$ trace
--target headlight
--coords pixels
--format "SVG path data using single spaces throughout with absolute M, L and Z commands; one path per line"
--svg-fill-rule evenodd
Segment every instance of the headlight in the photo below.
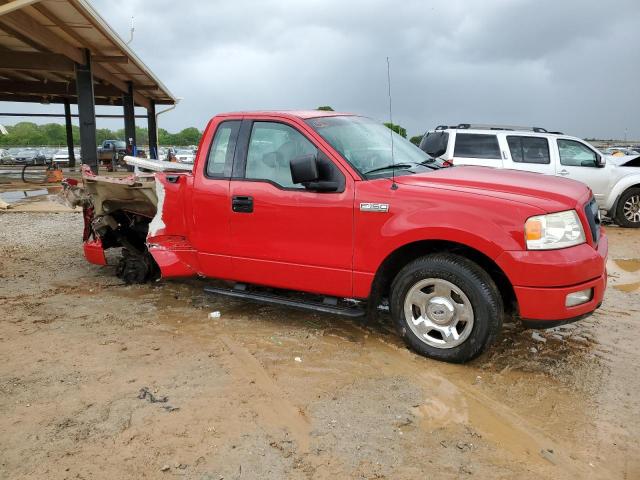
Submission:
M 525 236 L 527 249 L 534 250 L 559 249 L 577 245 L 585 242 L 585 236 L 583 228 L 575 209 L 556 213 L 531 217 L 525 222 Z

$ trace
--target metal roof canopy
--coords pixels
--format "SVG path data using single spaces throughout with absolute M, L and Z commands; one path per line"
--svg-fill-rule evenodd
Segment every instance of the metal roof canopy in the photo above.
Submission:
M 74 165 L 70 104 L 78 104 L 82 160 L 97 173 L 98 165 L 96 142 L 95 105 L 122 105 L 124 112 L 125 135 L 130 153 L 136 154 L 135 105 L 147 108 L 150 153 L 157 155 L 157 129 L 155 108 L 157 104 L 175 105 L 178 101 L 142 61 L 132 51 L 86 0 L 0 0 L 0 101 L 64 104 L 70 167 Z
M 86 64 L 84 50 L 90 51 L 94 84 L 95 105 L 122 105 L 122 95 L 129 92 L 129 82 L 131 82 L 135 104 L 149 109 L 151 103 L 172 105 L 177 102 L 173 95 L 123 41 L 86 0 L 0 0 L 0 101 L 47 103 L 63 103 L 65 98 L 77 104 L 75 64 Z

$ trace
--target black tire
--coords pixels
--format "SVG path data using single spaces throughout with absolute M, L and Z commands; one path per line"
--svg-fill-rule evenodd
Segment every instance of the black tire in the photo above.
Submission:
M 127 284 L 143 284 L 158 277 L 159 273 L 158 267 L 150 253 L 146 251 L 142 254 L 134 254 L 123 248 L 121 257 L 116 267 L 116 276 L 120 278 Z
M 632 221 L 625 216 L 625 205 L 633 199 L 635 198 L 640 199 L 640 188 L 630 188 L 622 193 L 617 203 L 615 215 L 614 219 L 617 224 L 623 227 L 632 228 L 640 228 L 640 212 L 638 212 L 638 221 Z
M 439 253 L 425 256 L 415 260 L 408 264 L 398 273 L 391 286 L 390 309 L 393 321 L 399 334 L 410 348 L 422 355 L 439 360 L 454 363 L 463 363 L 476 357 L 495 341 L 502 326 L 504 310 L 501 296 L 494 282 L 487 272 L 475 263 L 462 256 L 446 253 Z M 412 330 L 404 313 L 405 300 L 410 290 L 419 282 L 426 279 L 440 279 L 452 284 L 465 294 L 473 310 L 473 321 L 469 335 L 461 344 L 448 348 L 443 348 L 430 345 L 424 341 Z

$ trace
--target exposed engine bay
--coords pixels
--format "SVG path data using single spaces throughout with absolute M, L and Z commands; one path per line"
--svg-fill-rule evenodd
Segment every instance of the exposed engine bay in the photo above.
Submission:
M 107 265 L 104 250 L 122 246 L 121 257 L 117 265 L 116 274 L 127 283 L 140 283 L 157 277 L 159 273 L 158 267 L 147 249 L 146 240 L 149 229 L 149 225 L 156 213 L 158 199 L 156 195 L 156 182 L 153 174 L 142 174 L 121 178 L 106 177 L 93 174 L 88 167 L 83 166 L 83 186 L 74 180 L 64 180 L 61 195 L 70 207 L 83 207 L 84 223 L 83 238 L 85 253 L 95 263 Z

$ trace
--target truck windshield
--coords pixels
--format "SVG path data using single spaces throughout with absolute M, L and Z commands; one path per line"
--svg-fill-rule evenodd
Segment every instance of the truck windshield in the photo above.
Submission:
M 442 162 L 431 157 L 403 137 L 391 131 L 384 125 L 364 117 L 352 116 L 334 116 L 308 119 L 307 123 L 354 167 L 362 175 L 367 178 L 390 177 L 395 169 L 396 175 L 418 173 L 443 167 Z M 391 135 L 393 135 L 393 158 L 391 154 Z

